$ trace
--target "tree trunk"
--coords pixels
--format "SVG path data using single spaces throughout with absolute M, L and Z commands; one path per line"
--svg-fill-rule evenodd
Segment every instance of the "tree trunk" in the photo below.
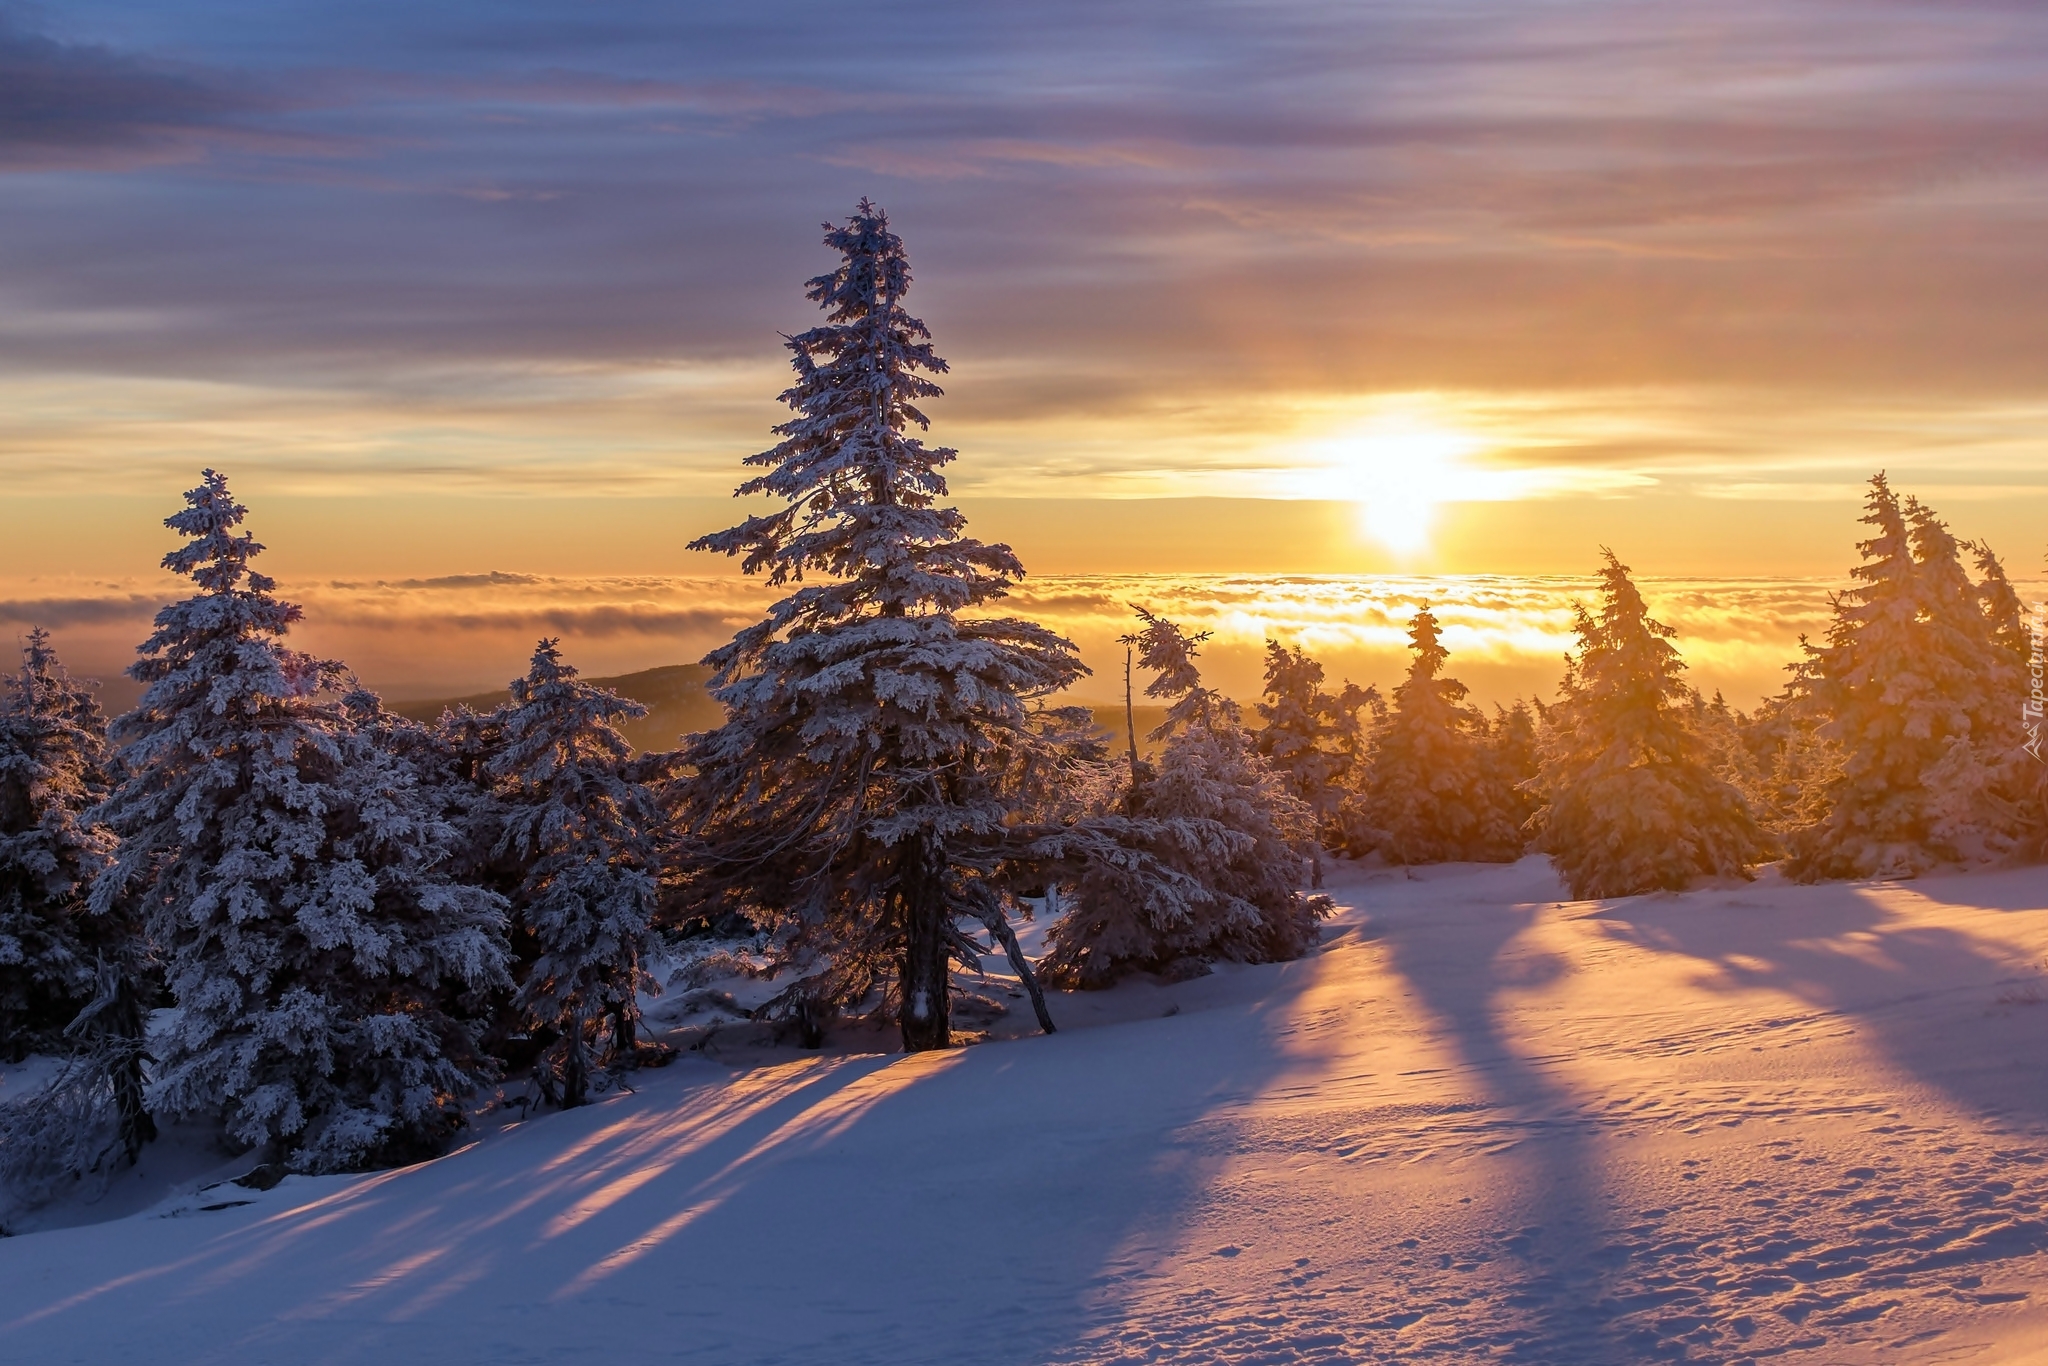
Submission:
M 825 1025 L 822 1008 L 807 995 L 798 998 L 792 1012 L 798 1029 L 800 1043 L 805 1049 L 821 1049 L 825 1040 Z
M 614 1068 L 623 1070 L 637 1066 L 637 1002 L 630 998 L 612 1003 L 610 1010 L 613 1058 L 611 1064 Z
M 583 1105 L 588 1100 L 589 1069 L 584 1032 L 585 1022 L 572 1010 L 566 1022 L 568 1027 L 562 1040 L 563 1051 L 561 1075 L 561 1107 L 565 1110 Z
M 1129 764 L 1134 791 L 1139 775 L 1139 755 L 1135 731 L 1133 690 L 1132 683 L 1132 649 L 1127 644 L 1126 657 L 1126 713 Z
M 131 1166 L 138 1159 L 143 1146 L 158 1136 L 157 1126 L 147 1107 L 143 1064 L 150 1060 L 146 1052 L 146 1018 L 132 980 L 123 972 L 118 977 L 117 995 L 107 1025 L 116 1054 L 111 1074 L 121 1144 Z
M 909 1053 L 950 1047 L 949 955 L 946 930 L 952 915 L 943 880 L 943 863 L 937 851 L 920 837 L 905 841 L 898 886 L 904 933 L 900 1020 L 903 1048 Z
M 95 996 L 64 1031 L 92 1056 L 93 1065 L 102 1069 L 115 1103 L 118 1139 L 130 1165 L 138 1159 L 143 1146 L 159 1135 L 146 1103 L 145 1064 L 154 1061 L 146 1052 L 147 1015 L 127 967 L 133 959 L 117 964 L 98 962 Z
M 1043 1033 L 1049 1034 L 1057 1032 L 1045 1002 L 1041 986 L 1014 932 L 1001 911 L 997 909 L 984 921 L 991 934 L 1002 946 L 1010 963 L 1028 992 L 1039 1024 Z M 1056 888 L 1048 888 L 1048 902 L 1056 899 Z

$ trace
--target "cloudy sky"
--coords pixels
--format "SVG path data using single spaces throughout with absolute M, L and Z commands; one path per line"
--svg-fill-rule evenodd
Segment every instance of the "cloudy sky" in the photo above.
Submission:
M 142 592 L 178 491 L 207 463 L 230 471 L 286 575 L 717 574 L 680 546 L 718 521 L 740 457 L 765 445 L 786 363 L 777 336 L 810 324 L 800 282 L 826 265 L 817 225 L 873 195 L 907 239 L 919 280 L 911 299 L 953 364 L 933 435 L 963 450 L 953 483 L 978 521 L 1054 572 L 1588 569 L 1602 540 L 1650 574 L 1818 575 L 1847 568 L 1858 484 L 1878 466 L 2029 567 L 2048 538 L 2048 11 L 2027 0 L 1346 0 L 1342 3 L 701 4 L 0 2 L 0 456 L 8 482 L 0 564 L 17 597 Z

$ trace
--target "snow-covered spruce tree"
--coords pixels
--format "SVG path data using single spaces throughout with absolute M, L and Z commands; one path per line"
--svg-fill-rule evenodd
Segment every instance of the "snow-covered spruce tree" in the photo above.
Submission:
M 1905 500 L 1916 568 L 1934 608 L 1925 624 L 1940 627 L 1944 650 L 1979 661 L 1972 677 L 1975 690 L 1961 699 L 1969 722 L 1967 731 L 1953 737 L 1926 776 L 1934 817 L 1930 832 L 1934 846 L 1972 864 L 1992 861 L 2013 853 L 2026 835 L 2025 795 L 2020 788 L 2031 767 L 2024 753 L 2019 709 L 2012 701 L 2022 694 L 2023 657 L 2016 649 L 2016 598 L 1994 553 L 1958 542 L 1935 512 L 1911 496 Z M 1961 558 L 1965 548 L 1972 550 L 1989 576 L 1983 584 L 1972 582 Z
M 1342 781 L 1348 768 L 1339 698 L 1323 690 L 1324 667 L 1297 646 L 1290 648 L 1271 638 L 1267 640 L 1263 699 L 1255 708 L 1264 724 L 1256 733 L 1257 748 L 1287 780 L 1291 791 L 1311 809 L 1320 834 L 1333 834 L 1336 814 L 1344 795 Z M 1359 692 L 1347 681 L 1346 688 L 1353 693 Z
M 1547 711 L 1538 700 L 1534 703 L 1518 700 L 1508 708 L 1497 704 L 1488 731 L 1483 756 L 1502 810 L 1517 833 L 1517 842 L 1526 847 L 1527 825 L 1540 805 L 1530 787 L 1540 768 L 1541 730 L 1547 723 Z
M 2000 648 L 1960 559 L 1958 544 L 1931 510 L 1910 499 L 1901 502 L 1882 473 L 1872 478 L 1863 521 L 1877 532 L 1858 546 L 1863 561 L 1851 571 L 1858 585 L 1837 597 L 1826 642 L 1811 655 L 1812 694 L 1828 719 L 1820 733 L 1836 747 L 1840 763 L 1826 787 L 1826 817 L 1793 835 L 1788 872 L 1800 879 L 1908 875 L 1984 852 L 1999 842 L 1998 775 L 1985 772 L 2017 751 L 2016 666 L 2010 653 Z
M 2026 610 L 1995 552 L 1985 542 L 1965 542 L 1979 574 L 1974 591 L 1992 644 L 1988 732 L 1976 729 L 1967 741 L 1952 744 L 1929 778 L 1940 808 L 1935 834 L 1973 859 L 2002 858 L 2037 859 L 2048 857 L 2048 767 L 2038 750 L 2027 748 L 2037 733 L 2028 727 L 2040 718 L 2012 705 L 2009 699 L 2033 696 L 2040 669 L 2039 644 L 2030 633 Z
M 1176 623 L 1157 615 L 1139 604 L 1130 604 L 1143 625 L 1141 630 L 1119 638 L 1137 650 L 1137 666 L 1155 675 L 1145 689 L 1145 696 L 1168 703 L 1163 721 L 1148 734 L 1147 740 L 1159 743 L 1194 726 L 1237 725 L 1242 719 L 1237 703 L 1202 684 L 1199 666 L 1195 662 L 1202 644 L 1210 639 L 1211 631 L 1188 633 Z
M 1137 969 L 1192 974 L 1214 959 L 1262 963 L 1298 957 L 1312 945 L 1329 899 L 1303 896 L 1314 815 L 1257 747 L 1234 702 L 1202 684 L 1195 660 L 1200 636 L 1189 636 L 1171 621 L 1137 608 L 1145 627 L 1136 637 L 1142 666 L 1156 675 L 1146 695 L 1170 701 L 1166 719 L 1148 737 L 1162 745 L 1124 800 L 1040 844 L 1040 853 L 1064 856 L 1072 890 L 1069 911 L 1051 926 L 1041 970 L 1051 981 L 1082 987 L 1104 986 Z
M 1944 812 L 1937 820 L 1937 832 L 1976 854 L 2039 861 L 2048 857 L 2048 754 L 2035 738 L 2048 733 L 2039 710 L 2026 711 L 2027 698 L 2038 706 L 2042 667 L 2042 642 L 2030 632 L 2027 610 L 1993 550 L 1981 540 L 1967 543 L 1979 576 L 1975 592 L 1989 633 L 2004 666 L 1995 692 L 2024 701 L 2017 726 L 2003 725 L 1988 746 L 1976 735 L 1965 745 L 1953 745 L 1930 778 Z
M 358 685 L 339 698 L 345 719 L 358 741 L 386 753 L 406 769 L 425 812 L 438 823 L 452 828 L 456 837 L 446 845 L 435 868 L 447 880 L 500 890 L 492 850 L 502 832 L 502 809 L 492 796 L 480 771 L 486 755 L 457 746 L 453 716 L 444 716 L 442 724 L 425 724 L 385 710 L 377 693 Z M 466 707 L 459 709 L 463 716 L 473 716 Z
M 111 855 L 112 838 L 83 815 L 107 794 L 109 769 L 104 720 L 91 686 L 72 680 L 58 661 L 46 631 L 36 627 L 27 638 L 20 671 L 6 679 L 0 701 L 0 1052 L 18 1062 L 30 1048 L 56 1048 L 64 1029 L 95 994 L 98 958 L 127 951 L 112 921 L 86 915 L 86 889 Z
M 1386 720 L 1387 704 L 1375 683 L 1361 688 L 1348 680 L 1334 699 L 1335 741 L 1345 764 L 1345 782 L 1351 786 L 1361 777 L 1369 757 L 1372 733 Z
M 1741 791 L 1761 822 L 1769 784 L 1764 769 L 1748 742 L 1753 720 L 1729 705 L 1719 690 L 1710 699 L 1696 690 L 1688 689 L 1689 723 L 1708 754 L 1713 771 Z
M 2019 837 L 2014 852 L 2020 858 L 2048 862 L 2048 714 L 2048 696 L 2048 621 L 2029 622 L 2022 613 L 2024 655 L 2020 656 L 2023 705 L 2020 738 L 2019 778 L 2015 785 L 2020 816 Z
M 472 1024 L 442 1008 L 448 988 L 486 990 L 504 976 L 503 902 L 489 891 L 445 879 L 438 866 L 457 837 L 420 799 L 415 775 L 398 756 L 358 734 L 337 697 L 348 681 L 341 666 L 290 649 L 282 642 L 301 610 L 274 597 L 274 581 L 248 567 L 261 545 L 236 529 L 246 515 L 219 474 L 209 470 L 168 525 L 190 539 L 163 566 L 194 580 L 198 593 L 163 609 L 130 674 L 148 686 L 136 709 L 113 726 L 126 773 L 99 813 L 122 840 L 114 862 L 93 885 L 95 909 L 140 906 L 180 1013 L 165 1037 L 150 1100 L 160 1115 L 222 1117 L 231 1140 L 268 1149 L 296 1171 L 335 1171 L 412 1158 L 434 1150 L 463 1122 L 464 1099 L 480 1079 Z
M 1993 642 L 2007 651 L 2020 671 L 2026 670 L 2031 650 L 2025 607 L 2011 583 L 1997 554 L 1983 541 L 1963 542 L 1963 548 L 1970 551 L 1979 576 L 1975 593 Z
M 1389 705 L 1375 684 L 1362 688 L 1348 681 L 1333 702 L 1333 741 L 1344 763 L 1338 783 L 1336 815 L 1323 826 L 1324 838 L 1332 850 L 1353 857 L 1363 857 L 1371 850 L 1353 845 L 1352 835 L 1365 833 L 1356 823 L 1345 820 L 1346 806 L 1353 806 L 1368 773 L 1374 737 L 1387 722 Z
M 983 850 L 1000 836 L 1014 804 L 999 780 L 1006 752 L 1030 740 L 1026 705 L 1085 673 L 1070 643 L 1032 622 L 982 615 L 1024 571 L 1009 548 L 965 538 L 962 514 L 939 505 L 953 449 L 927 447 L 913 432 L 929 425 L 918 403 L 941 392 L 930 376 L 945 372 L 925 326 L 902 306 L 912 277 L 902 243 L 881 211 L 864 199 L 843 226 L 826 226 L 825 240 L 842 261 L 806 288 L 828 321 L 788 340 L 797 381 L 780 396 L 797 415 L 776 429 L 783 441 L 747 462 L 765 470 L 737 491 L 779 499 L 784 505 L 693 545 L 733 556 L 777 587 L 802 584 L 708 659 L 726 723 L 687 742 L 681 823 L 690 834 L 686 891 L 702 908 L 739 910 L 772 932 L 776 961 L 799 975 L 764 1011 L 793 1021 L 813 1043 L 829 1018 L 882 988 L 909 1051 L 950 1045 L 950 960 L 976 961 L 955 920 L 965 913 L 1006 932 Z
M 510 683 L 510 701 L 476 721 L 484 742 L 480 776 L 497 803 L 500 828 L 494 855 L 509 870 L 518 988 L 513 1002 L 521 1025 L 544 1043 L 534 1071 L 544 1096 L 566 1108 L 585 1103 L 595 1068 L 624 1069 L 637 1061 L 638 992 L 655 986 L 642 965 L 657 897 L 656 837 L 661 818 L 653 792 L 627 772 L 632 753 L 617 724 L 646 715 L 642 705 L 579 679 L 577 670 L 563 661 L 554 639 L 541 639 L 525 676 Z
M 1597 618 L 1581 606 L 1577 614 L 1578 654 L 1571 660 L 1558 703 L 1552 707 L 1536 787 L 1544 802 L 1535 819 L 1537 841 L 1577 898 L 1615 897 L 1683 887 L 1705 875 L 1748 877 L 1769 846 L 1741 791 L 1712 771 L 1712 755 L 1689 725 L 1689 691 L 1679 675 L 1684 665 L 1670 639 L 1675 632 L 1650 618 L 1640 595 L 1612 551 L 1603 551 L 1602 602 Z
M 1821 732 L 1827 717 L 1817 695 L 1816 650 L 1803 633 L 1799 638 L 1800 657 L 1783 667 L 1790 676 L 1778 694 L 1766 700 L 1741 727 L 1743 740 L 1753 759 L 1757 785 L 1750 798 L 1761 823 L 1781 847 L 1790 847 L 1827 817 L 1827 792 L 1840 769 L 1840 749 Z
M 1486 718 L 1463 703 L 1468 689 L 1459 681 L 1439 675 L 1449 653 L 1441 643 L 1437 619 L 1425 606 L 1412 621 L 1410 633 L 1414 657 L 1407 678 L 1394 691 L 1390 713 L 1373 738 L 1368 766 L 1359 790 L 1343 807 L 1347 847 L 1363 852 L 1378 851 L 1390 864 L 1415 864 L 1451 861 L 1512 861 L 1522 854 L 1523 840 L 1512 792 L 1488 758 Z
M 20 1203 L 40 1203 L 92 1172 L 109 1173 L 122 1157 L 132 1163 L 156 1129 L 144 1101 L 144 1011 L 148 950 L 128 907 L 94 915 L 87 905 L 88 888 L 110 859 L 113 839 L 88 813 L 108 792 L 111 763 L 105 747 L 105 726 L 92 686 L 69 679 L 41 629 L 26 641 L 22 670 L 8 679 L 0 710 L 0 1045 L 18 1057 L 30 1047 L 64 1054 L 60 1068 L 37 1093 L 0 1106 L 0 1183 Z
M 387 870 L 393 880 L 409 879 L 488 893 L 507 969 L 474 982 L 458 976 L 443 977 L 430 996 L 435 1009 L 463 1023 L 461 1065 L 476 1076 L 497 1076 L 505 1062 L 497 1047 L 513 986 L 509 940 L 514 929 L 503 860 L 494 857 L 494 846 L 503 833 L 503 807 L 476 777 L 441 726 L 424 724 L 386 710 L 378 694 L 358 684 L 340 696 L 339 703 L 348 734 L 351 774 L 375 780 L 394 772 L 401 778 L 410 821 L 432 835 L 431 857 Z

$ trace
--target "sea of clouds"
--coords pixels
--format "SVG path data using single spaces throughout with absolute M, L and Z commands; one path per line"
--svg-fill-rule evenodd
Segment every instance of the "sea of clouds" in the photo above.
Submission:
M 1424 604 L 1438 615 L 1455 674 L 1485 703 L 1553 694 L 1573 638 L 1575 608 L 1595 602 L 1595 581 L 1583 577 L 1154 575 L 1040 576 L 1024 582 L 998 610 L 1043 621 L 1074 639 L 1094 673 L 1074 689 L 1077 699 L 1106 702 L 1122 696 L 1123 651 L 1116 638 L 1133 627 L 1133 603 L 1212 633 L 1201 658 L 1211 681 L 1242 699 L 1257 696 L 1265 641 L 1299 644 L 1324 663 L 1331 682 L 1393 684 L 1407 666 L 1407 624 Z M 287 581 L 279 591 L 306 609 L 293 641 L 302 649 L 347 660 L 364 680 L 393 699 L 459 694 L 499 687 L 521 670 L 536 638 L 555 635 L 586 674 L 602 676 L 697 659 L 760 613 L 771 594 L 759 581 L 730 577 L 564 577 L 498 571 L 424 578 Z M 1746 708 L 1779 688 L 1803 636 L 1821 637 L 1839 581 L 1801 578 L 1645 578 L 1639 582 L 1655 616 L 1674 628 L 1694 685 Z M 134 687 L 119 677 L 159 605 L 179 592 L 172 581 L 42 580 L 13 583 L 0 601 L 0 629 L 19 636 L 34 624 L 49 627 L 73 671 L 106 680 L 109 705 L 125 706 Z M 2031 602 L 2048 595 L 2048 584 L 2026 583 L 2021 589 Z

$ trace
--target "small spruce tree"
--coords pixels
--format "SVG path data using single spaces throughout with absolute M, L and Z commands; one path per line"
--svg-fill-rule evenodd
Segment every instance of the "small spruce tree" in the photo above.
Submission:
M 525 676 L 512 682 L 510 701 L 480 721 L 489 739 L 480 772 L 498 805 L 501 832 L 494 853 L 514 870 L 510 887 L 518 981 L 515 1004 L 522 1025 L 548 1039 L 535 1068 L 544 1095 L 566 1108 L 585 1103 L 595 1067 L 625 1068 L 636 1063 L 638 993 L 656 987 L 643 966 L 657 895 L 655 845 L 661 818 L 652 792 L 626 772 L 632 751 L 617 725 L 646 714 L 642 705 L 580 680 L 552 639 L 542 639 Z M 601 1032 L 610 1036 L 602 1052 L 596 1046 Z
M 1800 657 L 1784 667 L 1790 676 L 1779 694 L 1765 700 L 1743 728 L 1744 743 L 1752 754 L 1758 779 L 1752 803 L 1764 827 L 1781 847 L 1794 847 L 1827 817 L 1829 791 L 1840 770 L 1840 750 L 1822 731 L 1828 718 L 1818 695 L 1817 650 L 1803 633 L 1799 638 Z
M 1297 646 L 1290 648 L 1271 638 L 1266 641 L 1265 698 L 1255 707 L 1264 724 L 1256 733 L 1257 749 L 1286 779 L 1292 792 L 1313 811 L 1320 831 L 1332 825 L 1343 794 L 1341 782 L 1347 766 L 1338 714 L 1339 700 L 1323 689 L 1324 667 Z
M 1689 724 L 1689 696 L 1671 629 L 1651 619 L 1640 595 L 1613 551 L 1605 551 L 1600 614 L 1577 609 L 1578 654 L 1570 661 L 1560 701 L 1552 708 L 1535 787 L 1544 802 L 1535 819 L 1537 841 L 1578 899 L 1681 889 L 1702 876 L 1748 877 L 1769 846 L 1741 791 L 1713 772 L 1713 756 Z
M 91 686 L 68 677 L 43 631 L 36 628 L 27 639 L 21 671 L 8 679 L 0 708 L 0 1044 L 18 1059 L 31 1048 L 62 1054 L 58 1069 L 41 1089 L 25 1099 L 0 1104 L 0 1184 L 18 1204 L 31 1205 L 59 1194 L 93 1172 L 107 1177 L 122 1160 L 132 1163 L 157 1132 L 144 1098 L 149 955 L 131 906 L 92 911 L 88 889 L 112 856 L 113 837 L 93 819 L 92 808 L 108 794 L 113 764 L 105 745 L 105 724 Z
M 37 627 L 24 644 L 22 669 L 6 679 L 0 703 L 0 1046 L 18 1062 L 30 1048 L 59 1048 L 63 1030 L 96 993 L 98 960 L 129 953 L 113 923 L 86 914 L 86 891 L 111 856 L 112 837 L 85 815 L 108 791 L 109 761 L 105 743 L 105 723 L 91 686 L 68 677 L 43 630 Z
M 2018 669 L 2025 672 L 2031 650 L 2025 607 L 2007 575 L 2000 559 L 1989 545 L 1981 541 L 1962 543 L 1970 552 L 1980 578 L 1974 593 L 1993 641 L 2010 655 Z
M 1346 817 L 1347 809 L 1354 809 L 1369 770 L 1374 736 L 1386 724 L 1389 712 L 1386 700 L 1375 684 L 1361 688 L 1349 681 L 1334 700 L 1333 723 L 1335 746 L 1343 761 L 1337 796 L 1337 813 L 1324 829 L 1331 848 L 1350 857 L 1363 857 L 1372 851 L 1353 842 L 1353 836 L 1364 837 L 1369 833 L 1360 823 Z
M 1511 707 L 1498 705 L 1488 730 L 1483 758 L 1504 816 L 1516 832 L 1518 846 L 1525 848 L 1527 827 L 1540 804 L 1530 787 L 1540 769 L 1541 731 L 1546 713 L 1541 703 L 1518 700 Z
M 1135 970 L 1154 970 L 1177 976 L 1203 971 L 1210 961 L 1268 962 L 1298 957 L 1312 945 L 1330 900 L 1300 893 L 1308 868 L 1304 850 L 1314 831 L 1313 815 L 1244 729 L 1236 703 L 1202 684 L 1196 658 L 1202 635 L 1187 635 L 1177 624 L 1137 607 L 1144 629 L 1136 634 L 1140 665 L 1155 674 L 1146 695 L 1169 701 L 1166 719 L 1148 737 L 1161 744 L 1152 764 L 1140 770 L 1116 811 L 1105 810 L 1041 842 L 1041 853 L 1063 859 L 1074 890 L 1067 913 L 1049 927 L 1042 971 L 1057 984 L 1104 987 Z
M 1486 718 L 1463 703 L 1468 691 L 1457 679 L 1439 676 L 1448 657 L 1434 616 L 1425 606 L 1411 622 L 1411 648 L 1415 654 L 1407 679 L 1395 689 L 1386 722 L 1376 730 L 1361 788 L 1345 806 L 1346 845 L 1360 852 L 1377 851 L 1391 864 L 1413 864 L 1452 861 L 1511 861 L 1521 855 L 1523 844 L 1516 802 L 1503 774 L 1488 759 Z
M 1688 688 L 1689 724 L 1709 754 L 1713 772 L 1741 791 L 1761 820 L 1768 787 L 1768 778 L 1750 742 L 1749 736 L 1754 720 L 1728 704 L 1719 690 L 1711 698 Z
M 2015 856 L 2040 861 L 2048 860 L 2048 622 L 2029 623 L 2022 611 L 2021 695 L 2022 699 L 2018 775 L 2014 788 L 2019 817 Z

